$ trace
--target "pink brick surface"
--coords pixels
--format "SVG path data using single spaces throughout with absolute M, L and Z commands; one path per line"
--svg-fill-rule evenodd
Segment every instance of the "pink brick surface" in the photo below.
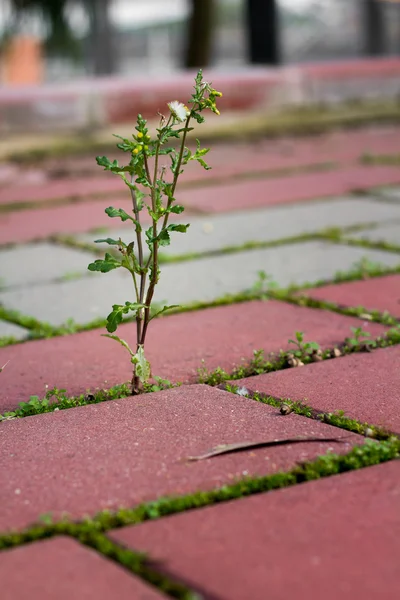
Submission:
M 69 538 L 61 537 L 39 542 L 2 552 L 0 556 L 0 575 L 2 582 L 1 600 L 70 600 L 75 597 L 81 600 L 109 600 L 114 597 L 120 600 L 154 600 L 165 598 L 156 589 L 127 572 L 124 568 L 101 556 L 94 551 Z
M 0 213 L 0 244 L 22 243 L 45 238 L 55 234 L 84 233 L 95 227 L 121 228 L 121 221 L 115 218 L 111 219 L 103 211 L 114 202 L 114 205 L 127 211 L 131 210 L 131 202 L 126 198 L 115 198 L 111 200 L 106 198 L 102 200 L 96 200 L 61 206 L 30 210 Z
M 217 598 L 221 600 L 263 600 L 270 598 L 275 600 L 323 598 L 327 600 L 353 600 L 359 597 L 365 600 L 391 600 L 398 596 L 399 582 L 398 558 L 400 529 L 400 461 L 390 463 L 309 483 L 175 516 L 114 532 L 111 537 L 133 548 L 148 551 L 160 567 L 194 585 L 202 584 L 208 598 Z
M 314 408 L 330 412 L 343 409 L 347 416 L 387 428 L 400 434 L 400 345 L 390 348 L 382 349 L 366 354 L 356 354 L 309 365 L 241 380 L 238 384 L 245 385 L 248 389 L 277 397 L 289 398 L 293 400 L 303 400 Z
M 35 520 L 39 515 L 50 512 L 55 516 L 65 511 L 75 518 L 101 510 L 129 506 L 161 496 L 181 494 L 220 486 L 246 474 L 261 475 L 291 468 L 299 461 L 310 460 L 330 449 L 340 452 L 348 452 L 352 444 L 361 442 L 362 438 L 306 418 L 293 415 L 282 417 L 276 409 L 208 386 L 186 386 L 172 390 L 9 421 L 1 425 L 0 448 L 0 530 L 22 527 Z M 321 437 L 321 443 L 306 443 L 247 451 L 194 462 L 187 461 L 187 457 L 199 455 L 220 444 L 290 438 L 300 436 Z M 323 442 L 323 438 L 342 437 L 343 443 Z
M 22 188 L 21 186 L 16 186 L 0 189 L 0 205 L 4 205 L 22 202 L 27 202 L 48 201 L 65 198 L 81 198 L 90 195 L 103 195 L 109 193 L 124 192 L 125 187 L 121 179 L 116 177 L 112 177 L 100 173 L 98 178 L 66 179 L 46 182 L 44 185 L 33 185 Z
M 291 203 L 312 199 L 344 194 L 348 193 L 355 189 L 364 189 L 385 184 L 394 184 L 400 182 L 400 168 L 382 166 L 372 167 L 360 166 L 344 169 L 314 173 L 309 173 L 269 179 L 244 181 L 212 187 L 186 190 L 181 190 L 177 195 L 180 202 L 186 205 L 208 212 L 223 212 L 248 208 L 257 208 L 271 205 Z
M 396 274 L 378 278 L 374 278 L 362 281 L 344 283 L 306 290 L 306 295 L 319 300 L 323 300 L 337 303 L 344 306 L 362 306 L 369 310 L 377 310 L 381 312 L 388 312 L 392 315 L 400 319 L 400 275 Z
M 157 319 L 151 323 L 146 344 L 146 352 L 152 364 L 154 374 L 175 381 L 194 381 L 204 358 L 206 368 L 211 370 L 219 366 L 229 371 L 244 358 L 250 359 L 254 350 L 262 348 L 267 352 L 276 352 L 288 346 L 288 339 L 293 338 L 295 331 L 304 331 L 305 339 L 317 341 L 324 347 L 330 347 L 342 341 L 351 333 L 350 327 L 363 325 L 374 337 L 384 330 L 383 326 L 336 314 L 273 301 L 265 302 L 259 301 L 214 308 Z M 0 412 L 14 408 L 19 401 L 27 401 L 30 395 L 44 396 L 45 386 L 66 388 L 69 394 L 78 394 L 97 387 L 108 387 L 131 379 L 131 367 L 126 351 L 115 342 L 100 336 L 105 330 L 101 329 L 53 339 L 33 341 L 0 349 L 0 364 L 9 363 L 1 375 Z M 117 333 L 133 346 L 135 342 L 135 324 L 128 324 L 120 327 Z

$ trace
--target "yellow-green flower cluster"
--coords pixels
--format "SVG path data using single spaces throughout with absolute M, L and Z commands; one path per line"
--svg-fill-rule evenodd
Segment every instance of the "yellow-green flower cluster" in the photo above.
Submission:
M 208 93 L 208 97 L 204 98 L 202 104 L 201 108 L 204 109 L 204 108 L 208 108 L 213 112 L 218 115 L 220 115 L 220 111 L 218 109 L 216 105 L 216 98 L 222 97 L 222 93 L 214 89 L 208 84 L 206 84 L 206 90 Z
M 147 151 L 148 149 L 148 143 L 151 139 L 149 135 L 144 136 L 142 132 L 139 131 L 135 138 L 135 139 L 138 143 L 138 145 L 132 150 L 132 154 L 136 155 L 140 153 L 140 152 L 144 150 Z

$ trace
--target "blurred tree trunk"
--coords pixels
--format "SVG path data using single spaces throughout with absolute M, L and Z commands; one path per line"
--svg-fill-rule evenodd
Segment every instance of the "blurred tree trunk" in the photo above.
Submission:
M 210 64 L 212 45 L 213 22 L 214 10 L 214 0 L 191 0 L 191 13 L 189 18 L 189 22 L 184 62 L 185 68 L 196 68 L 205 67 Z
M 363 20 L 364 42 L 364 50 L 367 55 L 379 55 L 384 53 L 385 49 L 385 34 L 384 17 L 381 3 L 377 0 L 363 0 Z
M 90 30 L 89 39 L 91 68 L 94 75 L 108 75 L 115 72 L 116 63 L 114 37 L 114 33 L 110 18 L 110 14 L 111 0 L 84 0 L 90 21 Z
M 249 59 L 252 64 L 261 64 L 276 65 L 280 63 L 280 36 L 277 0 L 246 0 L 246 24 L 248 44 L 248 51 Z

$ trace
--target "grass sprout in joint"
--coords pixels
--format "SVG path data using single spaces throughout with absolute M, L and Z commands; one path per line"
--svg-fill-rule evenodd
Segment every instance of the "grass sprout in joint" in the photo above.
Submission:
M 154 292 L 160 277 L 159 248 L 170 245 L 170 234 L 174 232 L 185 233 L 190 224 L 169 223 L 170 215 L 181 214 L 185 208 L 177 203 L 175 196 L 178 180 L 184 166 L 195 159 L 204 169 L 210 169 L 203 157 L 210 149 L 201 147 L 197 139 L 197 148 L 193 154 L 185 144 L 187 135 L 193 128 L 189 126 L 192 118 L 200 124 L 204 122 L 203 111 L 209 109 L 217 115 L 216 99 L 223 95 L 203 80 L 201 69 L 195 79 L 194 91 L 188 103 L 190 108 L 176 100 L 168 102 L 169 116 L 160 115 L 160 121 L 154 140 L 149 134 L 146 120 L 138 114 L 136 130 L 131 139 L 121 137 L 117 147 L 131 156 L 127 165 L 119 165 L 117 159 L 111 162 L 105 155 L 96 158 L 99 165 L 121 177 L 129 189 L 132 201 L 132 214 L 119 208 L 109 207 L 105 212 L 111 218 L 118 218 L 124 222 L 129 221 L 135 233 L 135 240 L 127 242 L 110 238 L 94 240 L 98 243 L 105 243 L 119 250 L 117 257 L 109 253 L 89 265 L 89 270 L 105 273 L 122 267 L 131 274 L 134 293 L 133 298 L 122 305 L 115 304 L 107 318 L 106 326 L 108 333 L 104 335 L 120 343 L 129 353 L 133 367 L 132 394 L 140 393 L 151 376 L 151 367 L 145 356 L 144 347 L 149 324 L 153 317 L 177 306 L 165 306 L 154 314 L 152 307 Z M 136 347 L 134 352 L 128 344 L 114 333 L 125 316 L 129 314 L 133 315 L 136 321 Z M 144 232 L 140 217 L 143 209 L 147 210 L 153 224 Z M 167 177 L 168 167 L 159 164 L 162 155 L 167 155 L 170 161 L 169 168 L 173 176 Z M 178 149 L 164 145 L 173 138 L 179 140 Z M 148 246 L 149 254 L 145 256 L 144 243 Z

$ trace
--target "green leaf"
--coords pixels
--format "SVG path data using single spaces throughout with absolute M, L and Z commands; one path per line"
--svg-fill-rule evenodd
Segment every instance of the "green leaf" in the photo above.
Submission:
M 164 229 L 158 234 L 157 239 L 159 245 L 164 247 L 170 245 L 170 236 L 167 229 Z
M 170 306 L 165 306 L 160 310 L 153 314 L 149 320 L 149 321 L 163 313 L 169 310 L 180 307 L 180 305 L 168 305 Z
M 201 166 L 206 170 L 210 170 L 212 167 L 209 166 L 204 160 L 200 158 L 196 158 L 196 159 Z
M 191 224 L 170 224 L 167 228 L 168 231 L 174 231 L 178 232 L 185 233 L 190 225 Z
M 105 170 L 119 169 L 118 161 L 116 160 L 115 159 L 112 163 L 106 156 L 96 156 L 96 161 L 99 166 L 103 166 Z
M 131 361 L 135 366 L 135 374 L 143 384 L 147 382 L 151 376 L 151 369 L 150 364 L 145 357 L 144 352 L 143 346 L 140 345 L 136 354 L 132 356 Z
M 121 344 L 122 346 L 126 348 L 132 357 L 134 356 L 134 352 L 131 349 L 126 341 L 120 338 L 116 335 L 106 334 L 100 334 L 104 337 L 106 337 L 114 340 Z
M 122 322 L 123 315 L 132 312 L 136 312 L 142 308 L 146 308 L 146 306 L 142 304 L 136 303 L 125 302 L 125 305 L 113 305 L 113 309 L 111 313 L 107 317 L 107 323 L 106 328 L 109 333 L 113 333 L 117 329 L 118 325 Z
M 107 243 L 108 245 L 112 245 L 126 247 L 126 244 L 119 239 L 120 240 L 116 240 L 111 238 L 104 238 L 106 239 L 102 239 L 94 240 L 94 243 Z
M 185 210 L 183 206 L 179 205 L 175 205 L 169 208 L 168 212 L 176 214 L 180 214 L 181 213 Z
M 111 206 L 107 208 L 106 207 L 105 212 L 109 217 L 113 218 L 117 217 L 121 219 L 123 222 L 129 220 L 133 220 L 131 221 L 135 222 L 135 219 L 129 215 L 122 209 L 117 209 Z
M 196 138 L 197 149 L 196 150 L 194 157 L 198 158 L 199 157 L 203 156 L 209 152 L 210 150 L 210 148 L 205 148 L 201 149 L 200 145 L 200 141 Z
M 313 350 L 319 350 L 320 348 L 319 344 L 315 342 L 310 342 L 306 343 L 307 348 Z
M 96 271 L 106 273 L 114 269 L 118 268 L 122 266 L 120 261 L 115 258 L 108 253 L 106 253 L 104 259 L 98 259 L 88 265 L 88 270 L 92 271 Z

